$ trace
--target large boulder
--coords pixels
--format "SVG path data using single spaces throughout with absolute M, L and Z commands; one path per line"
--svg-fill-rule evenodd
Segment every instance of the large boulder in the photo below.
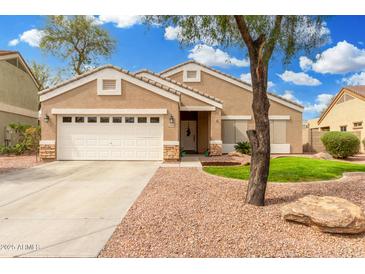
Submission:
M 233 152 L 229 152 L 228 155 L 228 156 L 239 157 L 243 157 L 246 155 L 244 154 L 243 154 L 237 151 L 231 151 Z
M 362 209 L 358 206 L 344 199 L 330 196 L 320 196 L 308 195 L 292 203 L 285 205 L 281 210 L 282 218 L 288 221 L 292 221 L 304 224 L 308 226 L 314 226 L 323 232 L 334 233 L 355 234 L 365 232 L 365 215 Z
M 333 160 L 333 158 L 329 153 L 325 152 L 320 152 L 318 153 L 313 155 L 313 158 L 328 160 Z

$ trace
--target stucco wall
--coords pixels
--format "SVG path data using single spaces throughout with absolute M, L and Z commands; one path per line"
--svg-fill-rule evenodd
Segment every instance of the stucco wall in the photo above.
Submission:
M 38 111 L 38 91 L 36 86 L 29 75 L 20 69 L 9 63 L 5 61 L 0 61 L 0 101 L 6 104 L 23 108 L 34 111 Z
M 319 124 L 319 127 L 330 127 L 330 131 L 340 131 L 340 126 L 347 126 L 347 131 L 361 131 L 361 140 L 363 140 L 365 136 L 365 101 L 360 99 L 356 98 L 355 99 L 343 102 L 339 104 L 335 104 Z M 364 122 L 362 128 L 354 128 L 353 123 L 356 122 L 360 122 Z M 361 151 L 365 152 L 363 145 L 361 143 Z
M 175 141 L 179 140 L 179 108 L 178 103 L 135 85 L 126 81 L 122 81 L 122 95 L 114 96 L 97 96 L 97 89 L 96 80 L 95 80 L 82 86 L 46 101 L 42 103 L 42 114 L 43 118 L 47 113 L 50 118 L 48 123 L 45 123 L 41 118 L 42 134 L 42 140 L 56 140 L 56 124 L 57 126 L 56 115 L 51 115 L 51 108 L 110 108 L 133 109 L 157 109 L 166 108 L 169 114 L 173 115 L 175 119 L 175 127 L 169 127 L 169 120 L 168 115 L 164 115 L 164 141 Z
M 201 82 L 184 83 L 192 87 L 208 94 L 214 96 L 223 101 L 222 116 L 231 115 L 253 115 L 251 107 L 252 103 L 252 93 L 240 87 L 201 71 Z M 291 144 L 291 153 L 302 153 L 302 113 L 278 103 L 270 100 L 271 107 L 270 105 L 269 115 L 290 115 L 290 119 L 287 123 L 286 138 L 287 142 Z M 183 72 L 180 72 L 168 77 L 172 79 L 181 82 L 183 81 Z M 253 119 L 248 122 L 248 129 L 254 129 L 254 122 Z

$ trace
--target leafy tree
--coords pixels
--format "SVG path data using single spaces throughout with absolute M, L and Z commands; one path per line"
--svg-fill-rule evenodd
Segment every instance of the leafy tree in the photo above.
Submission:
M 323 16 L 250 16 L 236 15 L 234 16 L 146 16 L 145 20 L 147 24 L 159 23 L 163 26 L 175 26 L 180 27 L 181 31 L 179 38 L 182 44 L 190 44 L 202 41 L 207 44 L 226 46 L 238 46 L 245 47 L 249 56 L 253 95 L 252 107 L 255 123 L 255 129 L 247 131 L 252 150 L 250 177 L 246 198 L 246 203 L 260 206 L 264 205 L 266 188 L 269 170 L 270 150 L 270 130 L 268 114 L 270 105 L 267 95 L 267 88 L 269 65 L 274 53 L 282 59 L 286 65 L 297 52 L 302 51 L 307 53 L 314 48 L 324 43 L 328 38 L 323 29 Z
M 40 91 L 41 90 L 48 88 L 52 83 L 53 82 L 51 78 L 50 69 L 47 65 L 38 63 L 37 62 L 33 60 L 30 65 L 30 69 L 32 70 L 33 74 L 40 86 L 39 87 Z
M 44 51 L 68 61 L 70 66 L 75 74 L 79 75 L 96 65 L 99 57 L 109 57 L 115 49 L 115 42 L 106 30 L 102 28 L 92 16 L 84 16 L 78 15 L 76 16 L 49 16 L 44 29 L 44 35 L 41 40 L 40 44 L 40 48 Z

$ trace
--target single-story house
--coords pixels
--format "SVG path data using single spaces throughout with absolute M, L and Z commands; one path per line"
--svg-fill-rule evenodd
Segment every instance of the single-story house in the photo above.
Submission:
M 40 154 L 43 159 L 76 160 L 179 160 L 181 150 L 194 153 L 202 153 L 208 150 L 211 155 L 219 155 L 233 150 L 236 143 L 247 139 L 246 130 L 254 128 L 253 114 L 251 109 L 252 97 L 252 87 L 243 81 L 194 61 L 189 61 L 170 68 L 160 73 L 143 70 L 133 73 L 111 65 L 102 66 L 53 87 L 40 92 L 42 137 L 40 148 Z M 302 153 L 301 130 L 303 106 L 270 93 L 269 97 L 271 106 L 269 114 L 271 131 L 271 149 L 273 153 Z
M 340 90 L 328 106 L 322 113 L 318 119 L 314 119 L 307 123 L 307 127 L 311 135 L 316 135 L 321 136 L 323 131 L 348 131 L 353 133 L 361 139 L 359 140 L 363 140 L 365 136 L 364 122 L 365 116 L 365 85 L 359 85 L 357 86 L 347 86 L 340 89 Z M 361 151 L 365 153 L 364 147 L 361 145 Z M 317 151 L 322 149 L 319 149 L 314 148 Z
M 11 137 L 7 132 L 6 127 L 11 123 L 16 123 L 27 124 L 35 126 L 38 124 L 38 110 L 39 106 L 38 95 L 38 91 L 39 85 L 25 61 L 19 52 L 15 51 L 10 51 L 0 50 L 0 145 L 10 145 Z

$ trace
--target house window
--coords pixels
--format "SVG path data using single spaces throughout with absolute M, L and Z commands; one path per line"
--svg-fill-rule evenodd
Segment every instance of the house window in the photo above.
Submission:
M 100 123 L 109 123 L 110 118 L 108 117 L 100 117 Z
M 104 78 L 101 79 L 97 79 L 97 94 L 100 95 L 121 95 L 121 81 L 120 79 Z
M 183 81 L 186 82 L 200 82 L 201 78 L 201 72 L 200 70 L 196 68 L 191 68 L 193 69 L 187 69 L 183 71 Z
M 75 117 L 75 122 L 78 123 L 84 123 L 84 117 Z
M 62 122 L 65 123 L 72 123 L 72 117 L 62 117 Z
M 160 119 L 159 117 L 151 117 L 150 119 L 150 123 L 159 123 Z
M 113 123 L 122 123 L 122 117 L 113 117 L 112 119 Z
M 137 123 L 147 123 L 147 117 L 138 117 L 137 121 L 139 122 Z
M 247 127 L 247 121 L 239 120 L 223 120 L 222 123 L 223 139 L 223 143 L 226 144 L 235 144 L 241 141 L 248 141 L 247 134 L 246 135 Z
M 134 123 L 134 117 L 125 117 L 125 122 L 128 123 Z
M 353 125 L 354 128 L 362 128 L 362 122 L 354 122 Z
M 347 126 L 340 126 L 340 131 L 344 132 L 347 131 Z
M 321 127 L 321 129 L 320 127 L 321 131 L 330 131 L 330 127 Z
M 285 144 L 286 142 L 286 121 L 284 120 L 271 120 L 270 123 L 270 142 L 273 144 Z
M 87 122 L 90 123 L 97 123 L 97 117 L 87 117 Z

